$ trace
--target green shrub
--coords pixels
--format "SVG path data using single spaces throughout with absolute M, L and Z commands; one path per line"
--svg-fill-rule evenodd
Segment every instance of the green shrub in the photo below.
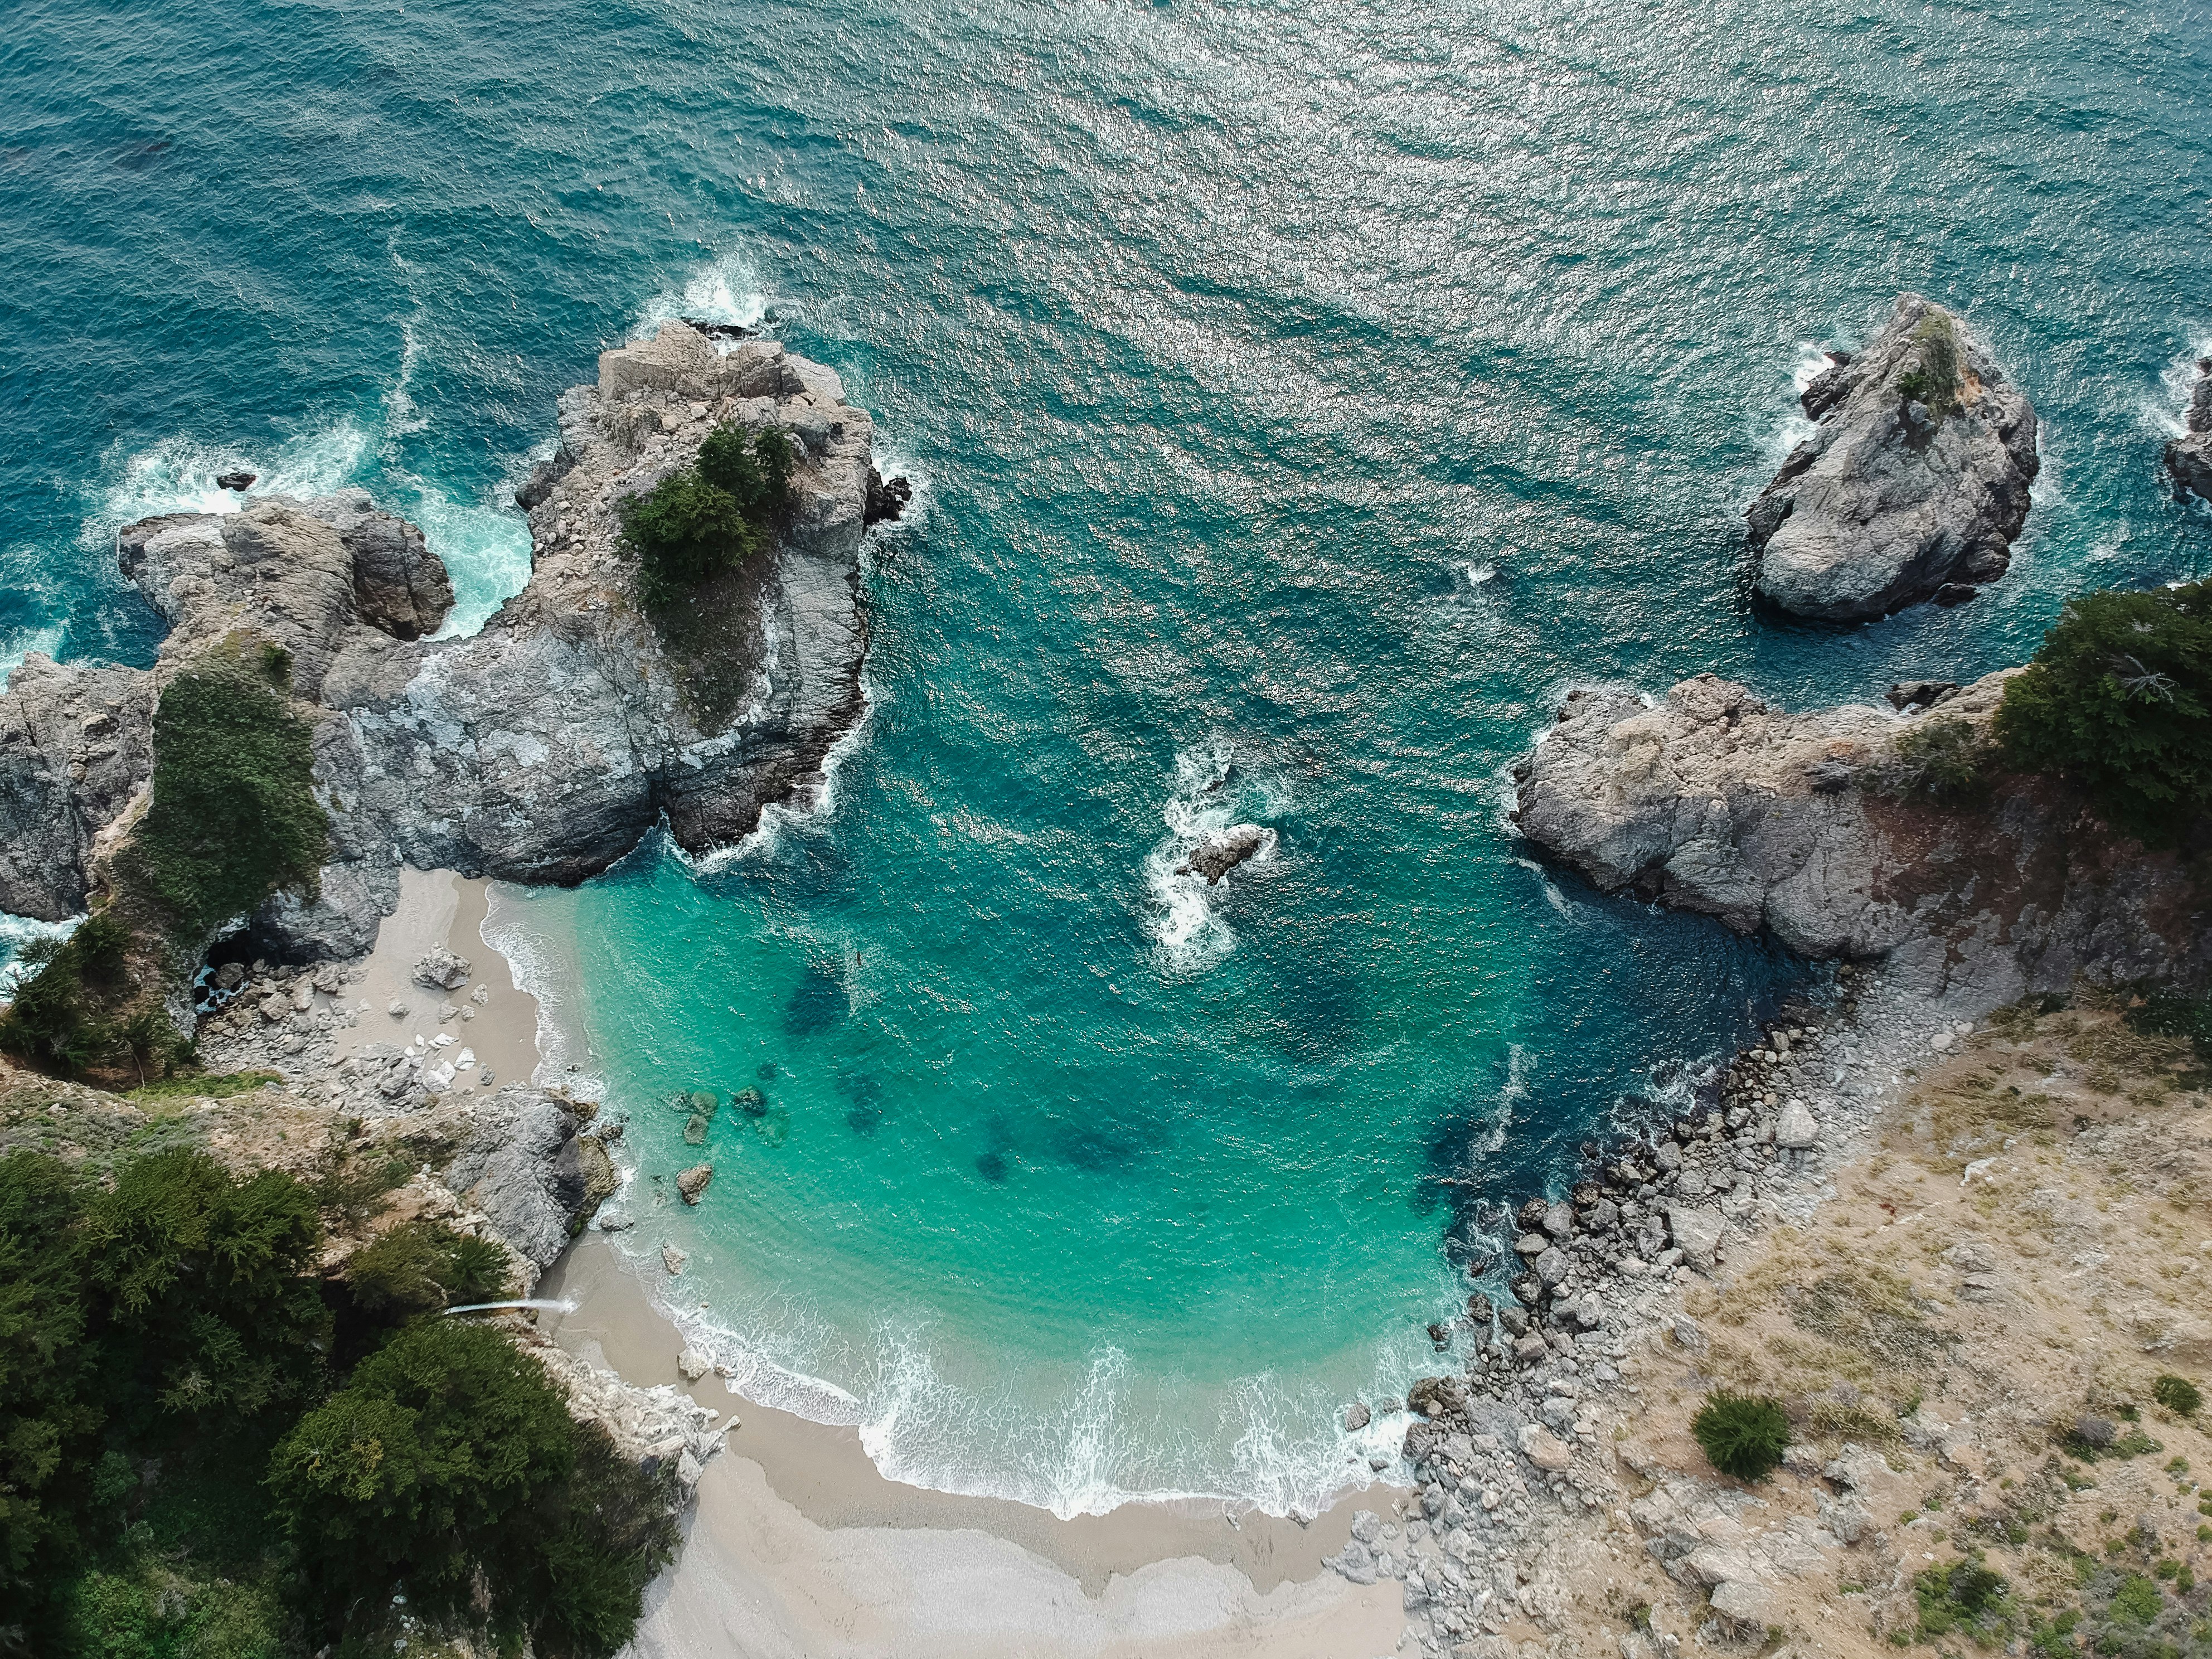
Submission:
M 1882 770 L 1879 784 L 1884 793 L 1910 798 L 1927 799 L 1950 805 L 1969 804 L 1986 797 L 1997 755 L 1971 724 L 1957 720 L 1923 722 L 1899 736 L 1893 747 L 1893 757 Z
M 482 1584 L 495 1626 L 526 1631 L 547 1659 L 606 1659 L 629 1637 L 646 1585 L 674 1549 L 668 1479 L 647 1476 L 617 1456 L 602 1431 L 573 1423 L 560 1390 L 499 1331 L 444 1319 L 416 1322 L 356 1369 L 347 1387 L 304 1418 L 276 1450 L 268 1485 L 323 1607 L 333 1610 L 402 1588 L 419 1612 L 461 1613 Z
M 726 422 L 716 428 L 702 443 L 696 464 L 672 471 L 645 495 L 630 499 L 622 508 L 623 540 L 639 560 L 639 598 L 650 611 L 671 611 L 704 581 L 738 568 L 771 546 L 789 511 L 791 477 L 795 460 L 788 439 L 779 428 L 764 428 L 749 438 L 744 428 Z
M 270 647 L 252 666 L 239 652 L 211 656 L 173 679 L 162 692 L 153 725 L 155 756 L 150 805 L 122 859 L 128 872 L 171 917 L 180 934 L 198 940 L 229 920 L 249 914 L 277 890 L 314 891 L 327 847 L 328 817 L 313 793 L 312 727 L 288 703 L 289 660 Z
M 130 932 L 110 910 L 90 915 L 65 940 L 40 939 L 25 947 L 20 960 L 33 971 L 18 981 L 12 1005 L 0 1022 L 0 1049 L 76 1074 L 94 1068 L 132 1065 L 158 1074 L 180 1055 L 183 1043 L 155 1010 L 131 1006 L 139 988 L 129 968 Z
M 1948 318 L 1938 313 L 1930 313 L 1914 330 L 1915 349 L 1911 364 L 1898 379 L 1895 386 L 1903 398 L 1922 403 L 1940 420 L 1957 409 L 1962 384 L 1959 346 L 1954 328 Z
M 1974 1560 L 1927 1570 L 1915 1576 L 1914 1584 L 1921 1633 L 1932 1638 L 1960 1628 L 1984 1638 L 2001 1627 L 2006 1620 L 2007 1580 Z
M 1779 1403 L 1770 1397 L 1742 1395 L 1722 1388 L 1709 1394 L 1692 1425 L 1692 1434 L 1714 1467 L 1723 1473 L 1744 1480 L 1759 1480 L 1778 1466 L 1791 1434 L 1788 1416 Z
M 2047 634 L 2029 667 L 2008 683 L 1993 727 L 2009 762 L 2021 769 L 2058 774 L 2078 784 L 2112 825 L 2152 845 L 2169 845 L 2212 806 L 2212 583 L 2198 583 L 2148 592 L 2099 592 L 2072 601 Z
M 86 1282 L 106 1305 L 106 1364 L 133 1385 L 137 1412 L 232 1420 L 307 1395 L 319 1376 L 331 1325 L 313 1276 L 323 1238 L 313 1193 L 290 1175 L 267 1170 L 238 1181 L 202 1152 L 174 1151 L 139 1158 L 119 1170 L 112 1189 L 91 1200 L 82 1222 Z
M 2162 1374 L 2154 1380 L 2151 1391 L 2153 1399 L 2160 1406 L 2182 1416 L 2193 1415 L 2202 1404 L 2202 1395 L 2197 1385 L 2186 1378 L 2173 1374 Z
M 2110 1609 L 2113 1617 L 2137 1626 L 2147 1626 L 2154 1621 L 2163 1609 L 2163 1600 L 2158 1585 L 2153 1578 L 2139 1573 L 2130 1573 L 2112 1595 Z
M 496 1299 L 507 1288 L 510 1266 L 502 1246 L 424 1218 L 397 1225 L 354 1255 L 346 1265 L 345 1280 L 356 1304 L 371 1316 L 397 1317 L 453 1305 Z

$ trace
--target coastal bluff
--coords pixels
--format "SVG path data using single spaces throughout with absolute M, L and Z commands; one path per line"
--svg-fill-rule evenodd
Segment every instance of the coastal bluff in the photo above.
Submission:
M 1955 605 L 2004 573 L 2030 507 L 2029 487 L 2039 471 L 2036 413 L 1960 317 L 1917 294 L 1905 293 L 1875 337 L 1856 354 L 1830 353 L 1830 366 L 1807 386 L 1800 401 L 1817 429 L 1796 447 L 1746 513 L 1759 598 L 1781 610 L 1811 619 L 1869 621 L 1925 599 Z
M 860 673 L 868 637 L 858 558 L 874 485 L 870 416 L 848 403 L 836 373 L 757 338 L 722 345 L 676 321 L 653 338 L 601 355 L 598 383 L 574 387 L 558 399 L 560 447 L 518 494 L 532 530 L 531 580 L 472 637 L 439 637 L 453 601 L 449 575 L 419 531 L 351 489 L 317 501 L 256 496 L 237 513 L 164 515 L 127 526 L 117 537 L 118 564 L 169 625 L 150 670 L 28 658 L 0 702 L 0 909 L 52 921 L 81 913 L 102 892 L 112 860 L 149 804 L 156 713 L 166 686 L 217 653 L 262 650 L 288 674 L 289 706 L 313 730 L 313 789 L 329 816 L 328 853 L 313 896 L 279 893 L 246 921 L 256 952 L 294 963 L 361 956 L 395 902 L 401 865 L 538 884 L 574 884 L 612 865 L 661 820 L 690 851 L 731 843 L 754 829 L 764 807 L 818 785 L 830 748 L 864 713 Z M 772 552 L 700 586 L 676 628 L 641 608 L 621 537 L 623 506 L 696 458 L 703 439 L 723 422 L 783 431 L 794 454 L 791 509 Z M 202 939 L 173 941 L 180 955 L 207 948 Z
M 2200 981 L 2212 966 L 2212 928 L 2185 857 L 2148 850 L 2106 830 L 2072 790 L 2045 776 L 2000 775 L 1980 798 L 1936 803 L 1902 784 L 1913 765 L 1899 742 L 1943 726 L 1967 749 L 1983 741 L 2013 670 L 1991 674 L 1966 688 L 1899 687 L 1931 701 L 1899 710 L 1850 704 L 1792 714 L 1762 702 L 1743 686 L 1706 673 L 1680 683 L 1655 702 L 1622 687 L 1571 691 L 1552 726 L 1514 769 L 1516 825 L 1534 845 L 1607 892 L 1630 891 L 1671 908 L 1714 915 L 1740 933 L 1767 927 L 1784 945 L 1806 957 L 1887 959 L 1896 982 L 1986 1008 L 2033 992 L 2066 991 L 2079 973 L 2103 981 Z

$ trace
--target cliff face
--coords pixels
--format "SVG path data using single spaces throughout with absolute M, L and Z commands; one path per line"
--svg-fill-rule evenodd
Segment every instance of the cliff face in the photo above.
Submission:
M 81 911 L 98 884 L 103 848 L 129 832 L 151 773 L 151 714 L 166 681 L 211 647 L 243 637 L 289 652 L 296 709 L 314 722 L 314 780 L 331 811 L 331 853 L 315 901 L 279 896 L 253 920 L 258 949 L 295 961 L 359 954 L 394 901 L 400 863 L 536 883 L 574 883 L 607 867 L 665 815 L 678 842 L 692 850 L 733 841 L 753 829 L 763 808 L 817 780 L 828 749 L 863 713 L 859 677 L 866 640 L 858 562 L 870 481 L 871 420 L 846 403 L 836 374 L 765 342 L 744 342 L 726 356 L 696 331 L 672 323 L 653 341 L 602 355 L 599 385 L 574 387 L 560 400 L 561 451 L 526 488 L 534 548 L 532 580 L 472 639 L 432 639 L 453 599 L 447 574 L 414 526 L 375 509 L 361 490 L 308 502 L 263 497 L 236 514 L 163 516 L 129 526 L 118 537 L 118 562 L 171 625 L 151 672 L 28 659 L 0 705 L 0 908 L 53 920 Z M 721 420 L 784 428 L 799 449 L 793 520 L 771 558 L 703 587 L 673 631 L 642 615 L 632 598 L 630 562 L 618 550 L 618 505 L 690 460 Z
M 2164 453 L 2169 471 L 2178 489 L 2205 500 L 2212 500 L 2212 357 L 2197 360 L 2198 377 L 2193 387 L 2191 403 L 2186 414 L 2185 434 L 2169 442 Z
M 2042 778 L 2003 777 L 1974 805 L 1943 805 L 1891 793 L 1901 736 L 1955 722 L 1978 739 L 1996 711 L 2008 673 L 1997 673 L 1911 714 L 1850 705 L 1791 715 L 1761 702 L 1741 686 L 1706 674 L 1675 685 L 1656 707 L 1625 689 L 1576 692 L 1516 772 L 1517 826 L 1530 841 L 1607 891 L 1632 890 L 1671 907 L 1716 915 L 1739 932 L 1769 927 L 1785 946 L 1812 957 L 1887 958 L 1915 989 L 1987 1006 L 2037 990 L 2066 990 L 2078 971 L 2105 981 L 2150 976 L 2198 981 L 2212 968 L 2207 900 L 2182 859 L 2113 837 L 2067 789 Z
M 1769 603 L 1801 616 L 1838 620 L 1873 619 L 1930 597 L 1954 604 L 2003 573 L 2029 507 L 2028 487 L 2038 470 L 2035 412 L 1958 317 L 1917 295 L 1903 295 L 1882 330 L 1856 356 L 1838 357 L 1804 392 L 1802 404 L 1818 426 L 1747 511 L 1751 547 L 1759 556 L 1756 589 Z

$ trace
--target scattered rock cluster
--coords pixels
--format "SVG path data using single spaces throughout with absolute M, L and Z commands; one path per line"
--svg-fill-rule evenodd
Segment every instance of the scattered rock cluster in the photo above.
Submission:
M 725 1419 L 668 1384 L 644 1389 L 624 1382 L 618 1376 L 532 1333 L 524 1339 L 529 1350 L 568 1393 L 570 1414 L 580 1422 L 597 1423 L 606 1431 L 617 1449 L 650 1474 L 665 1468 L 674 1474 L 679 1504 L 689 1503 L 708 1462 L 723 1449 L 726 1435 L 739 1425 L 735 1413 Z

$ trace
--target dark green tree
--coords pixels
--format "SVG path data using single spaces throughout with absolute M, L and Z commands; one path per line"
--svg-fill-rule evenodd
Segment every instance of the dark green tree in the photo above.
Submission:
M 81 1185 L 64 1164 L 42 1155 L 19 1151 L 0 1159 L 0 1625 L 12 1624 L 41 1601 L 76 1543 L 76 1516 L 86 1492 L 78 1474 L 94 1458 L 103 1414 L 97 1403 L 76 1225 L 82 1203 Z
M 2047 635 L 2029 667 L 2009 682 L 1993 726 L 2010 763 L 2021 769 L 2057 774 L 2078 784 L 2110 824 L 2152 845 L 2171 844 L 2212 808 L 2212 583 L 2199 583 L 2145 592 L 2099 592 L 2072 601 Z
M 323 1236 L 313 1192 L 289 1175 L 268 1170 L 236 1181 L 204 1152 L 173 1150 L 137 1158 L 118 1170 L 113 1189 L 91 1201 L 82 1227 L 87 1283 L 106 1305 L 106 1373 L 127 1386 L 130 1413 L 139 1422 L 155 1413 L 205 1420 L 251 1416 L 278 1403 L 302 1400 L 316 1387 L 328 1348 L 330 1322 L 313 1277 Z
M 228 919 L 251 912 L 278 890 L 313 892 L 326 851 L 328 817 L 313 795 L 312 728 L 289 703 L 289 660 L 281 650 L 264 647 L 259 653 L 218 654 L 174 678 L 163 690 L 154 720 L 155 761 L 150 805 L 125 855 L 125 865 L 186 934 L 203 935 Z
M 723 423 L 703 441 L 696 463 L 670 473 L 647 494 L 629 499 L 621 510 L 623 542 L 639 559 L 639 596 L 649 610 L 671 610 L 703 582 L 738 568 L 770 547 L 788 516 L 794 453 L 782 431 L 769 428 L 752 434 L 734 423 Z

